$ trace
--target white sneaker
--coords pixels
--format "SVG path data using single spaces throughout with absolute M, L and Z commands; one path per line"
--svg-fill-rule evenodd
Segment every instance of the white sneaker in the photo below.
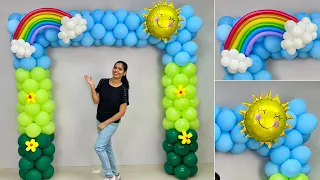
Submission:
M 112 177 L 105 177 L 104 180 L 116 180 L 116 177 L 114 176 Z
M 116 180 L 121 180 L 121 177 L 119 172 L 117 176 L 116 175 Z

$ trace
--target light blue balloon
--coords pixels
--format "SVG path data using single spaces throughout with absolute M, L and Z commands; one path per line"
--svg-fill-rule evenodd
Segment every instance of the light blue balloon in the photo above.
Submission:
M 20 22 L 17 20 L 13 19 L 9 21 L 8 21 L 7 25 L 7 29 L 10 34 L 14 34 L 16 30 L 16 29 L 18 26 Z
M 252 59 L 252 66 L 251 66 L 246 70 L 249 72 L 253 74 L 258 72 L 261 71 L 262 67 L 263 61 L 258 55 L 254 54 L 250 54 L 249 57 L 250 58 Z
M 118 39 L 115 44 L 114 46 L 118 48 L 123 47 L 124 44 L 123 41 L 124 40 Z
M 79 35 L 75 38 L 70 41 L 74 42 L 80 42 L 84 36 L 83 32 L 82 34 Z
M 306 108 L 307 108 L 306 104 L 303 100 L 299 98 L 294 98 L 296 99 L 291 100 L 288 105 L 289 108 L 291 112 L 292 112 L 297 116 L 299 116 L 306 112 Z
M 179 42 L 175 41 L 176 42 L 170 43 L 168 44 L 166 48 L 166 53 L 171 56 L 174 56 L 182 50 L 182 46 Z
M 182 29 L 178 35 L 177 40 L 177 41 L 182 44 L 183 44 L 191 40 L 191 34 L 188 30 L 184 29 L 183 30 Z
M 233 80 L 233 75 L 229 74 L 225 74 L 223 78 L 223 80 Z
M 190 60 L 190 55 L 188 53 L 184 52 L 181 52 L 177 53 L 174 57 L 174 61 L 177 65 L 182 66 L 184 66 L 188 64 Z
M 294 15 L 297 19 L 299 19 L 300 22 L 304 17 L 310 18 L 309 15 L 308 15 L 305 13 L 301 13 L 303 12 L 299 13 L 298 13 Z
M 219 140 L 221 133 L 220 127 L 215 123 L 215 142 Z
M 168 64 L 172 62 L 173 62 L 173 57 L 167 54 L 164 54 L 162 57 L 162 64 L 166 66 Z
M 282 52 L 278 52 L 276 53 L 271 53 L 270 57 L 274 60 L 278 60 L 283 59 L 283 57 L 281 53 Z M 281 50 L 280 49 L 280 51 L 281 51 Z
M 278 140 L 276 144 L 274 143 L 273 142 L 271 148 L 276 148 L 282 146 L 285 139 L 285 137 L 281 136 L 277 138 L 279 139 Z
M 263 42 L 265 39 L 265 37 L 262 37 L 258 38 L 256 42 Z
M 308 147 L 304 146 L 299 146 L 295 148 L 291 151 L 291 158 L 294 159 L 298 160 L 301 164 L 306 164 L 310 160 L 311 154 L 312 154 L 310 149 Z
M 144 17 L 141 15 L 146 14 L 148 14 L 148 11 L 147 10 L 143 10 L 139 12 L 138 16 L 140 20 L 140 22 L 141 24 L 145 22 L 146 21 Z
M 269 177 L 273 176 L 272 175 L 280 172 L 280 166 L 276 164 L 275 165 L 272 161 L 268 161 L 270 162 L 266 163 L 264 170 L 265 174 Z
M 234 144 L 231 150 L 229 151 L 233 154 L 240 154 L 244 152 L 245 152 L 245 151 L 247 148 L 245 144 Z
M 128 28 L 129 30 L 133 31 L 137 29 L 140 25 L 140 20 L 138 16 L 139 15 L 137 15 L 133 13 L 129 15 L 128 15 L 126 19 L 125 20 L 125 24 Z
M 146 32 L 144 32 L 145 26 L 141 25 L 136 29 L 136 37 L 137 35 L 138 39 L 142 40 L 146 40 L 151 36 Z
M 310 138 L 311 134 L 305 134 L 307 135 L 302 135 L 303 137 L 303 143 L 306 143 Z
M 74 47 L 78 47 L 81 46 L 81 43 L 78 41 L 74 41 L 70 44 Z
M 162 41 L 160 41 L 160 42 L 156 44 L 156 47 L 161 50 L 164 50 L 166 48 L 166 44 Z
M 246 138 L 246 133 L 241 133 L 241 131 L 243 128 L 243 126 L 241 125 L 235 125 L 231 131 L 231 137 L 234 142 L 238 144 L 242 144 L 246 143 L 249 139 L 250 138 Z
M 201 18 L 196 16 L 193 16 L 189 18 L 187 22 L 186 29 L 190 32 L 198 32 L 201 28 L 203 23 Z
M 311 165 L 309 163 L 307 163 L 303 165 L 302 164 L 301 173 L 308 175 L 311 171 Z
M 237 119 L 237 123 L 238 123 L 244 119 L 243 115 L 238 112 L 241 110 L 247 110 L 247 107 L 246 106 L 241 104 L 242 105 L 240 105 L 235 108 L 234 108 L 233 112 L 235 115 Z
M 310 58 L 310 54 L 306 52 L 299 52 L 298 54 L 298 58 L 302 59 L 306 59 Z
M 95 24 L 101 23 L 101 21 L 104 15 L 105 15 L 104 11 L 101 10 L 101 9 L 98 9 L 94 10 L 91 14 L 92 18 L 93 17 Z
M 316 19 L 320 18 L 320 12 L 312 12 L 310 15 L 310 17 L 313 19 L 311 20 Z
M 70 46 L 71 45 L 71 41 L 68 43 L 64 43 L 62 39 L 59 39 L 58 41 L 58 45 L 61 47 L 66 48 Z
M 109 14 L 114 12 L 111 10 L 107 10 L 106 9 L 105 14 Z
M 265 36 L 264 43 L 265 49 L 272 53 L 276 53 L 280 51 L 281 49 L 281 43 L 282 39 L 278 37 L 274 36 L 267 36 L 266 38 Z
M 217 125 L 219 125 L 220 129 L 223 131 L 228 131 L 232 130 L 235 125 L 236 125 L 236 118 L 235 114 L 231 111 L 229 110 L 224 111 L 220 112 L 216 120 Z
M 58 31 L 54 29 L 46 29 L 45 32 L 45 36 L 48 41 L 53 42 L 54 42 L 58 41 L 59 37 L 58 39 Z
M 185 17 L 182 15 L 178 16 L 184 20 L 179 22 L 179 24 L 182 26 L 177 30 L 180 30 L 184 29 L 187 23 L 187 21 L 186 17 Z
M 270 154 L 270 158 L 272 162 L 278 165 L 280 165 L 286 161 L 290 158 L 290 149 L 287 147 L 283 145 L 282 146 L 272 149 Z
M 184 17 L 189 18 L 194 15 L 194 10 L 192 6 L 190 5 L 185 5 L 181 7 L 180 11 L 181 15 L 186 16 Z
M 223 25 L 219 25 L 216 29 L 216 36 L 219 41 L 223 44 L 225 43 L 232 28 L 230 25 L 226 24 L 221 24 Z
M 272 80 L 272 76 L 271 73 L 266 70 L 262 70 L 254 74 L 253 75 L 253 79 L 256 80 Z
M 293 55 L 290 55 L 287 50 L 283 49 L 279 52 L 281 52 L 281 54 L 285 60 L 286 59 L 291 60 L 297 57 L 298 53 L 297 52 Z
M 191 40 L 195 38 L 197 36 L 197 32 L 191 32 Z
M 256 150 L 260 148 L 260 143 L 256 141 L 253 139 L 249 139 L 249 140 L 246 144 L 249 149 Z
M 297 125 L 296 123 L 295 129 L 296 129 L 302 134 L 309 134 L 315 130 L 317 126 L 318 122 L 318 120 L 316 116 L 310 113 L 303 113 L 305 114 L 300 115 L 297 120 Z
M 137 35 L 136 37 L 135 32 L 129 32 L 127 36 L 125 37 L 123 41 L 126 46 L 131 47 L 135 46 L 137 44 L 138 40 Z
M 32 54 L 32 57 L 37 58 L 39 58 L 44 55 L 45 51 L 45 49 L 40 44 L 36 43 L 33 43 L 35 44 L 31 44 L 35 47 L 36 51 Z
M 115 15 L 111 13 L 106 14 L 104 17 L 103 17 L 101 22 L 103 26 L 104 26 L 106 30 L 111 30 L 116 26 L 118 22 L 117 23 L 117 19 Z
M 136 45 L 137 48 L 143 48 L 147 47 L 148 43 L 148 41 L 146 40 L 138 40 L 137 44 Z
M 174 34 L 175 35 L 172 35 L 170 40 L 168 40 L 167 44 L 168 42 L 168 44 L 173 42 L 176 41 L 178 36 Z
M 285 141 L 284 141 L 283 145 L 287 146 L 289 149 L 293 149 L 301 145 L 302 145 L 303 141 L 303 139 L 302 134 L 298 131 L 294 129 L 291 131 L 289 131 L 286 135 Z
M 21 68 L 20 61 L 19 59 L 15 58 L 12 63 L 13 67 L 16 69 L 17 69 Z
M 113 34 L 116 38 L 121 40 L 125 38 L 128 34 L 128 29 L 124 24 L 120 23 L 118 24 L 117 24 L 113 30 Z
M 215 149 L 220 152 L 227 152 L 231 150 L 233 146 L 234 143 L 233 142 L 231 138 L 229 133 L 225 132 L 222 132 L 219 139 L 215 142 Z
M 84 36 L 80 42 L 81 42 L 82 46 L 87 47 L 89 47 L 93 45 L 95 39 L 91 36 L 90 32 L 86 32 L 85 31 Z
M 123 23 L 128 14 L 127 11 L 122 8 L 118 9 L 118 10 L 114 12 L 115 16 L 117 17 L 118 23 Z
M 182 50 L 183 51 L 187 52 L 190 56 L 195 55 L 198 49 L 198 45 L 194 42 L 192 41 L 190 41 L 188 42 L 184 44 L 183 43 Z
M 76 14 L 80 14 L 80 12 L 76 10 L 73 10 L 69 12 L 70 15 L 75 16 Z
M 43 56 L 41 57 L 36 60 L 36 64 L 37 66 L 42 68 L 44 69 L 48 69 L 51 65 L 51 59 L 47 56 Z
M 50 45 L 50 47 L 55 48 L 59 47 L 59 45 L 57 41 L 53 42 L 51 42 Z
M 262 42 L 258 43 L 254 43 L 256 44 L 254 45 L 252 50 L 252 54 L 254 54 L 258 56 L 262 59 L 265 60 L 270 57 L 271 53 L 264 47 L 264 43 Z
M 81 16 L 90 15 L 91 12 L 88 10 L 85 10 L 81 11 Z
M 289 111 L 287 111 L 287 114 L 291 115 L 293 119 L 289 119 L 288 118 L 287 123 L 291 125 L 292 128 L 286 128 L 285 132 L 286 130 L 286 132 L 290 131 L 295 127 L 297 122 L 297 118 L 295 114 L 293 112 Z
M 229 26 L 233 26 L 233 24 L 234 18 L 230 16 L 224 16 L 220 18 L 218 22 L 218 26 L 222 25 L 223 24 L 228 24 Z
M 233 27 L 241 18 L 242 17 L 239 17 L 235 18 L 233 22 Z
M 20 62 L 20 65 L 23 69 L 28 70 L 32 70 L 35 66 L 36 68 L 36 60 L 32 57 L 28 58 L 22 58 Z
M 97 24 L 94 25 L 91 30 L 91 34 L 94 39 L 99 40 L 103 38 L 105 36 L 106 30 L 102 24 L 97 23 Z
M 116 40 L 116 39 L 113 34 L 112 31 L 107 31 L 105 35 L 102 40 L 102 43 L 106 46 L 113 46 L 115 44 Z
M 98 47 L 101 46 L 102 46 L 102 40 L 95 40 L 94 43 L 94 45 Z
M 87 25 L 87 30 L 85 31 L 90 31 L 91 29 L 94 25 L 95 24 L 94 19 L 91 15 L 84 15 L 83 17 L 87 22 L 86 27 Z
M 260 156 L 267 157 L 270 155 L 271 149 L 268 148 L 267 145 L 263 145 L 263 146 L 256 150 L 256 151 Z
M 22 14 L 21 13 L 20 20 L 18 21 L 22 21 L 22 20 L 26 15 L 26 13 Z
M 320 50 L 319 52 L 320 46 L 320 41 L 318 40 L 314 41 L 314 43 L 312 49 L 310 50 L 310 54 L 313 59 L 320 59 Z
M 233 80 L 253 80 L 253 77 L 251 73 L 247 71 L 243 73 L 241 73 L 239 72 L 233 75 Z
M 19 22 L 21 15 L 17 13 L 13 13 L 9 15 L 8 20 L 8 21 L 13 20 L 18 20 Z
M 316 32 L 317 34 L 316 40 L 319 40 L 320 38 L 319 33 L 320 35 L 320 29 L 318 28 Z M 314 22 L 317 26 L 318 27 L 320 27 L 320 19 L 316 19 L 318 20 Z
M 228 107 L 221 107 L 220 110 L 220 112 L 225 111 L 232 111 L 232 109 Z
M 45 34 L 38 34 L 35 41 L 37 43 L 44 47 L 48 47 L 50 44 L 50 42 L 46 39 Z
M 289 178 L 293 178 L 297 176 L 301 171 L 302 167 L 300 163 L 298 163 L 300 162 L 294 159 L 290 159 L 286 161 L 281 165 L 280 170 L 283 175 Z
M 302 52 L 306 53 L 310 51 L 312 49 L 314 42 L 315 41 L 311 41 L 309 44 L 305 45 L 306 46 L 302 48 L 297 50 L 299 52 L 301 52 L 299 54 Z
M 198 60 L 198 58 L 195 54 L 193 57 L 192 55 L 189 62 L 195 64 Z
M 218 105 L 215 104 L 214 108 L 215 107 L 214 113 L 215 111 L 215 117 L 214 115 L 215 119 L 220 112 L 221 111 Z

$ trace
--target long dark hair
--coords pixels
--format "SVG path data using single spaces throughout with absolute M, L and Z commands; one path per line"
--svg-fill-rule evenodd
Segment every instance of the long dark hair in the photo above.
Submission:
M 121 79 L 121 81 L 124 87 L 128 89 L 129 89 L 129 82 L 126 75 L 124 75 Z M 124 61 L 119 61 L 115 63 L 115 65 L 119 63 L 123 65 L 124 71 L 125 72 L 127 72 L 128 68 L 127 62 L 126 64 Z

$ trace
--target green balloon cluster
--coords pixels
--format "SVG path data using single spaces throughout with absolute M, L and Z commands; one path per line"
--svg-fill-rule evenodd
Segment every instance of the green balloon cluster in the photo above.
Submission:
M 275 173 L 277 174 L 273 174 L 269 179 L 270 180 L 309 180 L 309 177 L 308 179 L 307 175 L 301 173 L 297 176 L 293 178 L 288 178 L 283 175 L 280 173 Z
M 196 90 L 195 85 L 197 84 L 196 67 L 194 64 L 190 63 L 185 66 L 181 67 L 174 63 L 168 63 L 165 68 L 165 74 L 162 79 L 162 84 L 165 88 L 165 96 L 162 101 L 162 105 L 166 110 L 166 117 L 163 121 L 162 126 L 167 130 L 174 128 L 181 133 L 184 129 L 186 131 L 190 129 L 196 130 L 199 126 L 199 121 L 197 118 L 197 113 L 196 109 L 199 103 L 199 100 L 196 96 Z
M 166 131 L 166 137 L 162 144 L 163 149 L 166 153 L 166 162 L 164 165 L 164 169 L 168 175 L 175 175 L 179 179 L 186 179 L 196 175 L 198 171 L 197 162 L 198 164 L 198 159 L 195 153 L 198 149 L 198 145 L 197 142 L 198 136 L 195 130 L 189 129 L 187 132 L 187 134 L 191 133 L 193 135 L 190 139 L 192 144 L 182 144 L 181 139 L 179 139 L 179 135 L 183 135 L 175 129 L 171 129 Z
M 22 157 L 19 162 L 19 174 L 22 180 L 34 180 L 49 179 L 53 176 L 54 172 L 54 167 L 50 164 L 52 164 L 54 158 L 55 148 L 54 144 L 52 143 L 54 139 L 54 134 L 49 135 L 42 133 L 34 139 L 39 145 L 34 152 L 30 151 L 26 151 L 27 146 L 26 142 L 32 140 L 27 134 L 23 134 L 19 136 L 18 143 L 19 146 L 18 151 L 19 155 Z
M 54 102 L 51 99 L 51 93 L 52 83 L 49 77 L 49 71 L 44 69 L 40 67 L 36 67 L 30 71 L 25 70 L 20 68 L 15 71 L 15 77 L 17 81 L 16 86 L 17 90 L 19 91 L 18 96 L 18 102 L 15 110 L 19 113 L 18 118 L 18 133 L 22 134 L 26 133 L 29 137 L 33 138 L 38 137 L 40 133 L 44 133 L 48 135 L 52 134 L 55 130 L 55 126 L 52 121 L 53 117 L 53 113 L 55 106 Z

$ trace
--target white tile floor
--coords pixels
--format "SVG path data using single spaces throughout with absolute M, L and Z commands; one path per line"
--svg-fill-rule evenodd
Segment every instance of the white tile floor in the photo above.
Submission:
M 176 178 L 172 176 L 167 175 L 163 170 L 162 166 L 154 165 L 144 165 L 142 166 L 120 166 L 119 169 L 123 180 L 175 180 Z M 103 176 L 102 172 L 99 174 L 92 173 L 93 167 L 58 167 L 53 178 L 50 180 L 103 180 Z M 189 179 L 196 180 L 213 180 L 214 178 L 213 164 L 198 164 L 199 170 L 198 174 L 194 177 Z M 0 169 L 0 180 L 20 180 L 17 169 Z

